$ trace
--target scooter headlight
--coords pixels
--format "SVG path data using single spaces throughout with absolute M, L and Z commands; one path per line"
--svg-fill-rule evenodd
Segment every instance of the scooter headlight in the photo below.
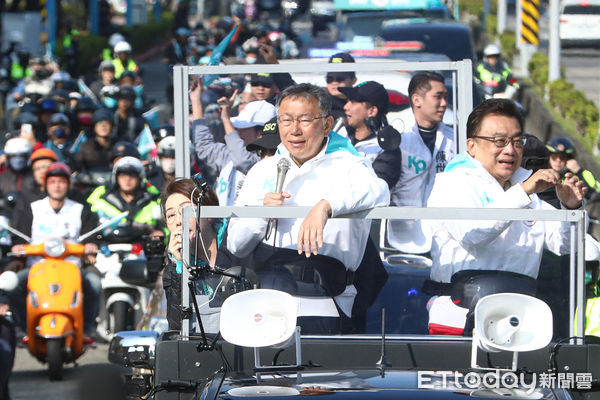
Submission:
M 47 255 L 54 258 L 60 257 L 66 250 L 65 242 L 61 239 L 55 237 L 47 239 L 44 243 L 44 249 Z
M 37 294 L 33 291 L 30 291 L 29 294 L 29 302 L 32 307 L 37 308 L 39 307 L 39 303 Z

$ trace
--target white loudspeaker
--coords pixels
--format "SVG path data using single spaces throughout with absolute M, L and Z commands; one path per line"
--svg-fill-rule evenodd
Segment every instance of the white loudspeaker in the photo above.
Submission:
M 295 299 L 287 293 L 270 289 L 257 289 L 236 293 L 225 300 L 221 308 L 220 321 L 220 331 L 223 338 L 231 344 L 247 347 L 260 347 L 273 346 L 284 342 L 291 338 L 295 331 L 297 316 L 297 304 Z
M 474 313 L 474 323 L 471 364 L 473 368 L 482 368 L 477 365 L 477 348 L 490 352 L 508 351 L 513 352 L 513 359 L 512 370 L 516 370 L 518 352 L 531 351 L 545 347 L 550 343 L 553 333 L 553 322 L 552 313 L 547 304 L 536 298 L 522 294 L 510 293 L 500 293 L 484 297 L 477 303 Z
M 15 289 L 17 287 L 18 283 L 18 278 L 16 273 L 12 271 L 4 271 L 0 276 L 0 290 L 7 291 L 11 291 Z

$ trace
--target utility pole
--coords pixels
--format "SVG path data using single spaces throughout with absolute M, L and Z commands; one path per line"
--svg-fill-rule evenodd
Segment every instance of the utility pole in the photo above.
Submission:
M 499 35 L 505 32 L 506 26 L 507 4 L 506 0 L 498 0 L 497 13 L 497 31 L 498 35 Z
M 558 0 L 550 0 L 550 10 L 549 31 L 550 35 L 549 40 L 549 64 L 548 81 L 551 82 L 560 79 L 561 49 L 559 30 L 560 29 L 559 12 L 560 5 Z

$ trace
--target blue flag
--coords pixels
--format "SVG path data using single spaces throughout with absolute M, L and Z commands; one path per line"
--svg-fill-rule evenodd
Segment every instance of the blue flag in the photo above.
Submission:
M 137 145 L 137 148 L 140 153 L 142 160 L 147 159 L 147 156 L 150 152 L 152 160 L 155 158 L 156 146 L 152 136 L 151 130 L 147 124 L 145 124 L 144 128 L 135 140 L 135 144 Z
M 224 53 L 236 31 L 239 25 L 240 24 L 236 24 L 228 35 L 213 49 L 208 65 L 217 65 L 220 63 Z M 204 76 L 204 86 L 207 87 L 220 76 L 213 74 Z

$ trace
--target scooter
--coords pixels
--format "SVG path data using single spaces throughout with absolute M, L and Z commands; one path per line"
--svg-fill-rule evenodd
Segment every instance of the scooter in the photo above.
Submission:
M 27 345 L 30 353 L 41 362 L 47 362 L 50 380 L 60 380 L 63 376 L 63 364 L 74 361 L 84 353 L 83 339 L 83 299 L 81 274 L 78 266 L 66 260 L 68 256 L 82 257 L 84 253 L 84 244 L 67 243 L 58 237 L 49 237 L 43 243 L 32 245 L 25 245 L 24 250 L 14 255 L 25 256 L 40 256 L 45 258 L 32 266 L 29 272 L 28 279 L 27 314 Z
M 75 362 L 85 351 L 83 340 L 84 325 L 82 279 L 79 267 L 66 259 L 70 256 L 83 257 L 85 244 L 68 243 L 59 237 L 48 237 L 42 243 L 25 245 L 22 251 L 9 253 L 8 256 L 39 256 L 45 258 L 31 266 L 28 276 L 27 315 L 27 336 L 24 340 L 30 353 L 42 363 L 48 363 L 49 380 L 61 380 L 64 372 L 63 367 L 65 363 Z M 114 222 L 114 218 L 78 238 L 79 243 Z M 31 238 L 7 225 L 2 227 L 30 242 Z M 122 218 L 126 213 L 117 217 Z
M 97 327 L 97 333 L 108 342 L 116 332 L 135 329 L 136 323 L 141 319 L 149 299 L 150 291 L 149 287 L 128 284 L 121 279 L 120 275 L 123 269 L 127 269 L 129 263 L 146 263 L 146 258 L 141 241 L 145 231 L 129 226 L 115 228 L 105 239 L 109 243 L 100 247 L 100 251 L 97 256 L 95 265 L 101 275 L 102 291 L 100 303 L 99 321 Z

